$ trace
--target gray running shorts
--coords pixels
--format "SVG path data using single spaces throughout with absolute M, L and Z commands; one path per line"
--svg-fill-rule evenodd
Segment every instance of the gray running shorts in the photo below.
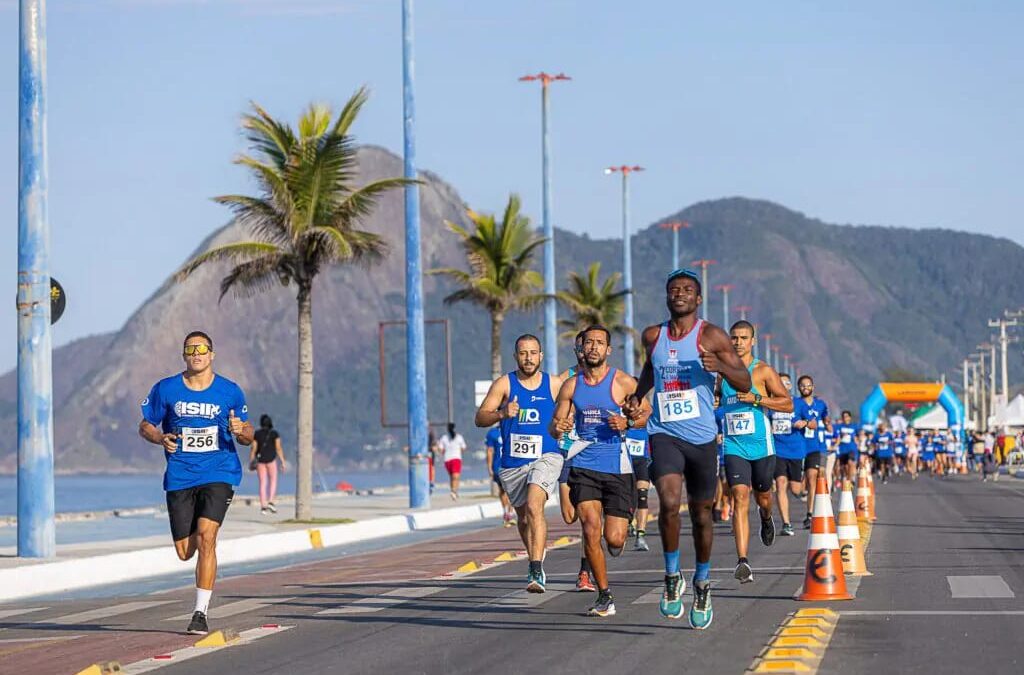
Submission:
M 544 454 L 538 459 L 528 464 L 519 467 L 505 468 L 500 471 L 500 480 L 503 488 L 507 494 L 513 507 L 523 507 L 526 503 L 529 483 L 540 486 L 546 493 L 549 499 L 558 488 L 558 480 L 562 470 L 564 459 L 560 453 L 550 452 Z

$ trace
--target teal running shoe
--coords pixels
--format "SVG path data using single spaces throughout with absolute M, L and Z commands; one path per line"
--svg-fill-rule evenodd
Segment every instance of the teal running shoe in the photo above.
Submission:
M 711 600 L 711 584 L 710 580 L 693 581 L 693 589 L 694 599 L 689 614 L 689 622 L 691 627 L 696 630 L 703 630 L 709 627 L 713 620 L 713 610 Z
M 528 572 L 528 578 L 527 591 L 531 593 L 545 593 L 546 575 L 541 569 L 539 572 Z
M 685 591 L 686 584 L 680 574 L 665 575 L 665 588 L 660 603 L 659 608 L 662 615 L 667 618 L 677 619 L 682 617 L 684 613 L 684 603 L 682 597 Z

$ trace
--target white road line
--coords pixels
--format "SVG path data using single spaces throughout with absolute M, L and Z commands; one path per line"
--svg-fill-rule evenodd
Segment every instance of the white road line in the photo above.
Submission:
M 0 639 L 0 644 L 19 643 L 28 643 L 52 641 L 71 640 L 83 637 L 85 635 L 71 635 L 67 636 L 41 637 Z
M 984 576 L 950 576 L 946 577 L 953 598 L 1014 598 L 1015 594 L 1002 577 L 997 575 L 988 575 Z
M 36 607 L 34 608 L 28 608 L 14 609 L 0 610 L 0 619 L 5 619 L 10 617 L 33 612 L 42 611 L 49 608 L 45 607 Z
M 288 630 L 295 626 L 268 626 L 244 631 L 239 634 L 240 641 L 220 647 L 188 647 L 159 655 L 164 658 L 155 657 L 128 664 L 122 667 L 121 672 L 125 675 L 136 675 L 154 670 L 162 667 L 179 663 L 226 648 L 240 646 L 261 638 Z
M 645 593 L 633 601 L 631 604 L 659 604 L 664 590 L 663 586 L 659 586 Z
M 1024 616 L 1024 610 L 840 610 L 841 616 Z
M 662 578 L 665 573 L 663 568 L 656 568 L 652 569 L 614 570 L 614 576 L 631 575 L 657 575 Z M 805 565 L 789 566 L 754 567 L 755 574 L 761 572 L 805 571 Z M 525 574 L 487 575 L 478 573 L 475 578 L 479 580 L 504 579 L 520 579 L 525 578 Z M 564 577 L 575 579 L 579 571 L 574 572 L 547 572 L 546 575 L 548 579 Z M 711 573 L 732 575 L 734 568 L 712 568 Z M 687 574 L 688 580 L 695 570 L 691 568 L 683 568 L 680 573 Z
M 403 604 L 409 601 L 430 596 L 445 590 L 447 586 L 424 586 L 396 589 L 378 596 L 365 598 L 346 605 L 326 609 L 316 613 L 318 615 L 340 615 L 376 612 Z
M 552 591 L 550 583 L 548 589 L 543 593 L 531 593 L 524 589 L 517 590 L 495 599 L 484 603 L 480 607 L 484 608 L 497 606 L 500 607 L 509 607 L 526 609 L 540 606 L 566 593 L 570 587 L 574 590 L 574 586 Z
M 266 606 L 277 604 L 293 600 L 295 597 L 261 597 L 242 600 L 221 605 L 213 605 L 208 612 L 208 618 L 221 619 L 260 609 Z M 181 622 L 191 618 L 192 613 L 190 613 L 169 618 L 164 620 Z
M 103 619 L 107 619 L 116 616 L 171 603 L 170 599 L 162 601 L 142 601 L 130 602 L 62 616 L 54 618 L 39 620 L 33 623 L 39 624 L 72 625 L 88 623 Z

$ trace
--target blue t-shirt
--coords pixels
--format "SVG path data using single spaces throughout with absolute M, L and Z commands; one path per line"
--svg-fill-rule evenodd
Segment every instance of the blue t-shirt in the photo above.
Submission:
M 857 425 L 851 423 L 849 424 L 841 423 L 835 428 L 838 438 L 838 455 L 845 455 L 852 453 L 857 454 Z
M 805 421 L 816 420 L 818 429 L 809 429 L 805 427 L 800 430 L 804 438 L 806 454 L 826 452 L 825 437 L 826 431 L 824 421 L 828 416 L 828 408 L 824 401 L 816 397 L 812 397 L 812 402 L 809 404 L 801 397 L 794 399 L 794 421 Z
M 776 453 L 779 458 L 792 460 L 803 459 L 806 454 L 806 445 L 801 430 L 794 429 L 792 425 L 796 419 L 795 412 L 767 411 L 771 421 Z M 796 410 L 796 401 L 800 399 L 794 398 L 794 411 Z
M 485 445 L 493 450 L 491 466 L 492 474 L 496 476 L 500 473 L 501 465 L 502 437 L 500 428 L 496 426 L 491 428 L 487 433 L 485 439 Z
M 893 444 L 894 440 L 892 432 L 884 432 L 875 434 L 873 440 L 875 447 L 875 455 L 879 458 L 892 458 L 894 449 Z
M 162 486 L 167 492 L 218 482 L 240 485 L 242 470 L 233 439 L 227 426 L 230 410 L 243 422 L 249 420 L 244 393 L 238 385 L 221 375 L 215 375 L 209 387 L 201 391 L 194 391 L 185 386 L 181 373 L 158 381 L 141 405 L 143 419 L 167 433 L 175 433 L 179 436 L 177 452 L 164 452 L 167 465 Z

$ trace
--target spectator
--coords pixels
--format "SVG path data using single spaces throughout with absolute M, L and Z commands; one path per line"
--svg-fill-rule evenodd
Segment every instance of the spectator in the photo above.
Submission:
M 459 483 L 462 465 L 462 455 L 466 447 L 466 443 L 462 435 L 455 431 L 455 424 L 450 422 L 448 426 L 448 433 L 442 436 L 438 443 L 438 447 L 441 457 L 450 479 L 450 495 L 452 500 L 458 500 Z
M 258 477 L 261 514 L 278 513 L 275 504 L 278 474 L 277 462 L 280 461 L 280 471 L 285 473 L 287 466 L 278 432 L 273 428 L 272 419 L 266 414 L 262 414 L 260 420 L 260 429 L 255 432 L 250 454 L 250 469 L 256 470 Z

